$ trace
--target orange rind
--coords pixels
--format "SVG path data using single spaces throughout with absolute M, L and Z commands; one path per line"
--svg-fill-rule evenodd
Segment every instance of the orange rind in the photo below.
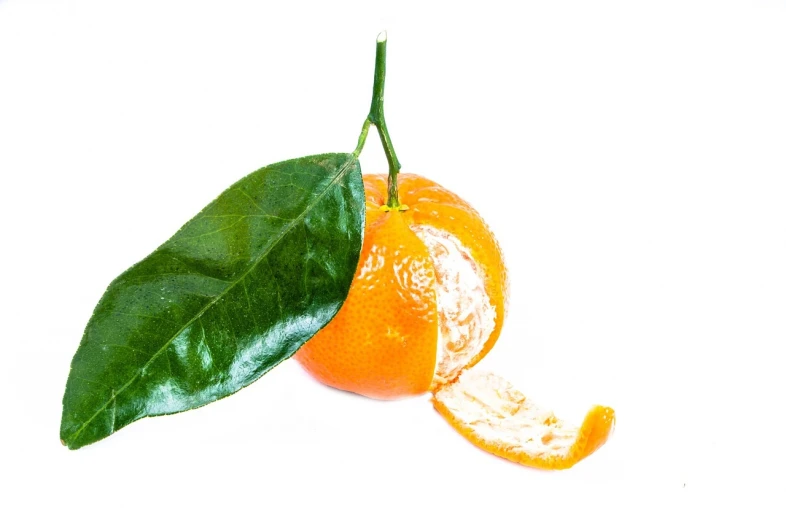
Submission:
M 456 430 L 473 444 L 490 453 L 520 464 L 541 469 L 567 469 L 591 454 L 604 444 L 614 430 L 615 412 L 610 408 L 596 405 L 589 411 L 580 427 L 573 426 L 558 418 L 549 410 L 532 402 L 502 377 L 475 369 L 464 372 L 456 382 L 444 385 L 433 393 L 432 401 L 436 409 Z

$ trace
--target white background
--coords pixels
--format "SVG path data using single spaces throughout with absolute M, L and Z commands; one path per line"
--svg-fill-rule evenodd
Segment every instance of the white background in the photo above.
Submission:
M 8 1 L 0 1 L 0 154 L 2 389 L 0 518 L 309 518 L 543 518 L 573 516 L 697 518 L 720 510 L 740 518 L 784 518 L 783 352 L 786 342 L 786 7 L 784 1 L 587 1 L 449 3 L 390 2 Z M 481 366 L 499 373 L 557 414 L 578 422 L 591 403 L 609 404 L 619 413 L 615 435 L 601 450 L 569 471 L 548 473 L 517 466 L 476 449 L 448 427 L 424 397 L 380 403 L 322 387 L 290 361 L 230 398 L 192 412 L 137 422 L 98 444 L 73 452 L 58 443 L 61 400 L 69 365 L 92 310 L 110 280 L 158 246 L 228 185 L 264 164 L 315 153 L 352 150 L 369 105 L 376 33 L 388 29 L 387 122 L 405 170 L 425 174 L 466 198 L 483 214 L 501 242 L 509 264 L 512 300 L 503 336 Z M 380 145 L 371 137 L 361 159 L 365 172 L 387 170 Z

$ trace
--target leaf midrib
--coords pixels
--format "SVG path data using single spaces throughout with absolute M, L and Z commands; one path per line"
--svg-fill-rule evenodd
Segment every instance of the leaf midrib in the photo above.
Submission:
M 82 425 L 76 432 L 69 437 L 67 444 L 69 445 L 78 438 L 85 429 L 98 415 L 104 411 L 111 402 L 116 402 L 118 395 L 134 382 L 144 370 L 164 352 L 179 335 L 203 315 L 207 310 L 211 308 L 251 272 L 255 269 L 258 265 L 267 255 L 294 226 L 302 222 L 305 217 L 340 180 L 346 175 L 349 165 L 356 161 L 357 157 L 353 154 L 349 154 L 349 158 L 340 168 L 338 173 L 321 193 L 298 215 L 286 226 L 280 231 L 278 235 L 259 256 L 251 266 L 206 305 L 182 327 L 156 352 L 150 358 L 129 380 L 116 391 L 113 390 L 113 395 L 88 419 Z M 110 435 L 115 432 L 113 420 L 112 428 Z

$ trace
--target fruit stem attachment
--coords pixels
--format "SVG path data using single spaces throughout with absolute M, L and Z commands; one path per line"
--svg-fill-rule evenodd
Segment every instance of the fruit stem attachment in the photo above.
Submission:
M 384 117 L 384 91 L 386 71 L 386 53 L 387 35 L 384 31 L 377 36 L 374 82 L 371 106 L 369 114 L 364 123 L 358 140 L 358 144 L 354 154 L 359 155 L 365 143 L 370 125 L 374 125 L 377 129 L 389 165 L 388 188 L 388 197 L 386 206 L 390 209 L 407 209 L 401 205 L 398 196 L 397 177 L 401 167 L 395 152 Z

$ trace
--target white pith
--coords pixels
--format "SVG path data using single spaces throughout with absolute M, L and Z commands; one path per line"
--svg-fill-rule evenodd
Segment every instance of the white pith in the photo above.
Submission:
M 438 310 L 438 327 L 437 360 L 435 371 L 435 380 L 442 382 L 452 380 L 482 349 L 495 327 L 496 311 L 487 294 L 482 276 L 468 249 L 452 234 L 427 225 L 412 226 L 412 229 L 428 249 L 434 265 L 436 282 L 436 302 Z
M 435 399 L 444 405 L 464 426 L 469 428 L 489 444 L 505 447 L 514 452 L 524 453 L 531 457 L 536 458 L 544 455 L 562 457 L 568 455 L 578 436 L 579 428 L 567 424 L 555 417 L 551 411 L 538 406 L 527 399 L 507 381 L 496 375 L 472 369 L 463 373 L 455 383 L 443 386 L 436 391 Z

